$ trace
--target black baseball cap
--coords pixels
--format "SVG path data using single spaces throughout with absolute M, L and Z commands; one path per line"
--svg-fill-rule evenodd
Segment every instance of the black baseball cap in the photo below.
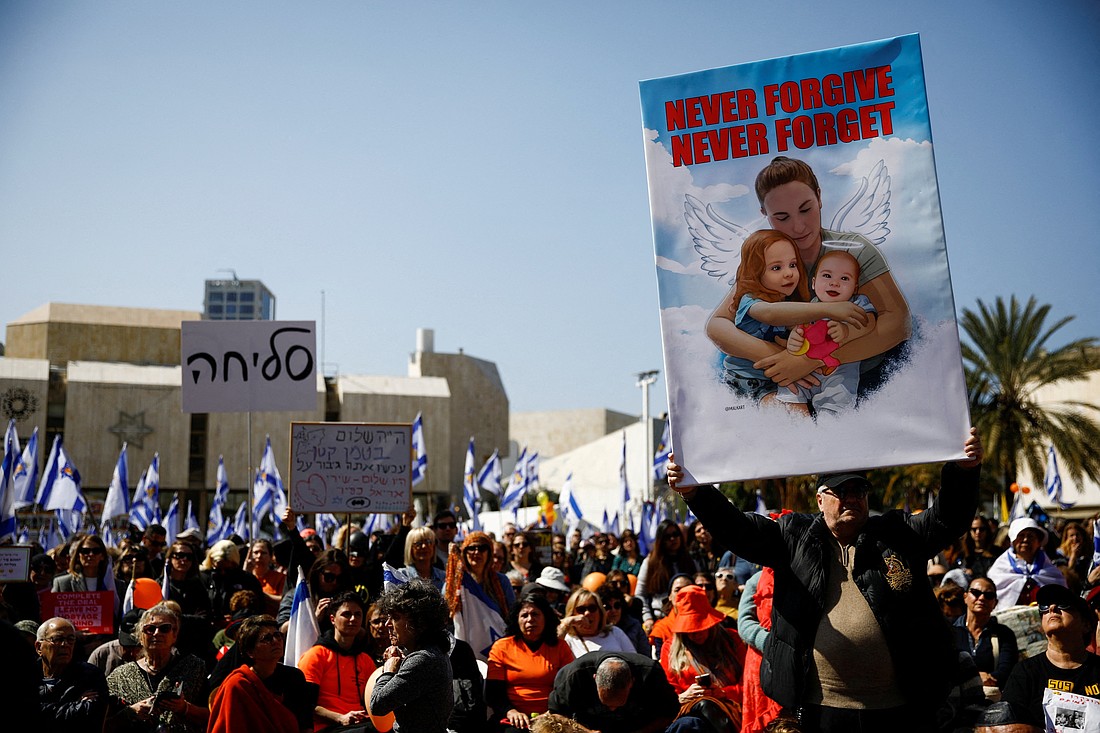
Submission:
M 830 473 L 820 475 L 817 482 L 819 492 L 827 488 L 834 489 L 846 483 L 853 481 L 858 482 L 865 490 L 870 491 L 873 487 L 867 478 L 866 471 L 856 471 L 854 472 Z

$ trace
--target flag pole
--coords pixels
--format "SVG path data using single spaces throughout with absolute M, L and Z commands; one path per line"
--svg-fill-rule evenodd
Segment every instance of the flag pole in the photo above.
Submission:
M 247 478 L 247 512 L 247 525 L 249 533 L 249 544 L 255 539 L 252 535 L 254 530 L 253 521 L 253 503 L 254 499 L 253 494 L 255 490 L 255 467 L 252 463 L 252 413 L 250 409 L 247 413 L 247 429 L 248 463 L 249 476 Z

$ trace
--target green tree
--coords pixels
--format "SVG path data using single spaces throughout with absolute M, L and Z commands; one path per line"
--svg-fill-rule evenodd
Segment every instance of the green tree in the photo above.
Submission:
M 1044 386 L 1087 379 L 1090 372 L 1100 368 L 1100 349 L 1096 338 L 1082 338 L 1056 348 L 1050 345 L 1057 332 L 1074 318 L 1069 315 L 1048 326 L 1049 305 L 1039 305 L 1032 296 L 1023 307 L 1014 295 L 1007 305 L 1000 296 L 990 307 L 979 299 L 977 312 L 964 308 L 961 324 L 970 342 L 962 344 L 971 417 L 983 441 L 987 467 L 999 477 L 1007 500 L 1011 501 L 1010 485 L 1017 480 L 1017 470 L 1025 464 L 1034 476 L 1044 475 L 1048 445 L 1054 444 L 1060 458 L 1060 467 L 1079 483 L 1086 474 L 1095 481 L 1100 475 L 1100 427 L 1096 419 L 1100 407 L 1079 401 L 1037 402 L 1035 392 Z

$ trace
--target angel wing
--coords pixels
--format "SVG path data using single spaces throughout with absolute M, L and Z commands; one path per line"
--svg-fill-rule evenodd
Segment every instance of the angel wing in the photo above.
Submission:
M 856 192 L 835 214 L 830 225 L 831 230 L 841 232 L 850 232 L 861 234 L 874 244 L 879 245 L 883 243 L 890 231 L 887 225 L 890 212 L 890 178 L 888 170 L 883 160 L 879 160 L 873 168 L 869 176 L 863 178 Z
M 685 194 L 685 218 L 689 232 L 694 242 L 694 247 L 702 261 L 700 267 L 712 277 L 722 279 L 728 278 L 728 283 L 732 284 L 735 278 L 742 245 L 746 237 L 751 233 L 748 229 L 725 219 L 716 213 L 712 205 L 705 205 L 691 194 Z

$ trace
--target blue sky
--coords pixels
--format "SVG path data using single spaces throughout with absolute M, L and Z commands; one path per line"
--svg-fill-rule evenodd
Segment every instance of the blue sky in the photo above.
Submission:
M 470 353 L 498 363 L 514 410 L 602 407 L 637 413 L 642 405 L 633 373 L 663 367 L 638 88 L 640 80 L 920 32 L 946 237 L 957 308 L 1013 293 L 1052 304 L 1054 316 L 1076 315 L 1066 338 L 1100 335 L 1096 240 L 1100 227 L 1100 154 L 1095 131 L 1100 115 L 1100 5 L 1094 2 L 851 2 L 811 7 L 799 2 L 487 2 L 165 3 L 0 1 L 0 251 L 5 255 L 0 320 L 5 323 L 48 301 L 199 310 L 203 281 L 230 267 L 242 277 L 262 279 L 277 294 L 279 318 L 321 320 L 321 291 L 325 291 L 325 359 L 345 373 L 404 374 L 418 326 L 436 329 L 436 349 Z M 663 379 L 651 394 L 655 413 L 665 408 Z

